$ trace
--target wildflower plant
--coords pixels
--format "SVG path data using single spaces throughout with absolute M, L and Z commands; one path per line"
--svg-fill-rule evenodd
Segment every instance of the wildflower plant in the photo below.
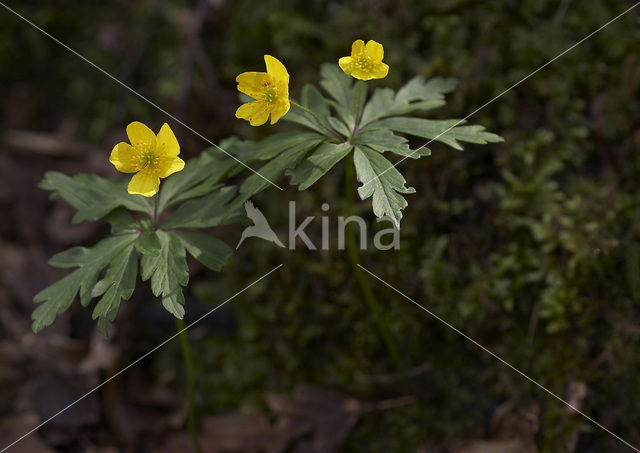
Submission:
M 55 172 L 47 173 L 40 187 L 52 192 L 52 198 L 62 198 L 77 210 L 73 223 L 102 220 L 111 224 L 111 235 L 91 247 L 75 247 L 53 256 L 49 262 L 53 267 L 74 269 L 70 274 L 37 294 L 34 299 L 39 305 L 32 314 L 33 330 L 37 332 L 52 323 L 56 316 L 67 310 L 78 295 L 82 306 L 88 306 L 94 298 L 99 299 L 92 310 L 100 331 L 107 335 L 121 303 L 131 297 L 139 275 L 143 281 L 150 280 L 152 292 L 175 318 L 182 319 L 185 312 L 182 288 L 188 284 L 187 252 L 213 271 L 220 271 L 233 252 L 226 243 L 198 229 L 238 222 L 242 219 L 241 205 L 284 173 L 299 190 L 306 190 L 341 161 L 345 161 L 345 193 L 348 215 L 353 215 L 354 173 L 360 183 L 357 192 L 362 201 L 371 197 L 373 212 L 379 218 L 389 218 L 398 229 L 407 200 L 403 196 L 415 192 L 389 158 L 394 155 L 398 160 L 428 156 L 431 151 L 424 146 L 411 149 L 408 137 L 440 141 L 456 149 L 462 149 L 461 142 L 484 144 L 503 140 L 482 127 L 457 124 L 458 120 L 423 119 L 422 114 L 445 104 L 444 96 L 456 87 L 454 79 L 415 77 L 396 92 L 389 88 L 375 88 L 370 95 L 365 80 L 382 79 L 388 74 L 389 66 L 383 62 L 384 48 L 378 42 L 357 40 L 352 44 L 351 55 L 321 66 L 319 87 L 309 84 L 302 88 L 299 103 L 289 97 L 290 76 L 284 64 L 275 57 L 265 55 L 266 72 L 244 72 L 237 77 L 238 91 L 253 99 L 238 108 L 236 116 L 255 126 L 264 125 L 269 118 L 272 125 L 282 119 L 303 127 L 297 130 L 275 133 L 260 141 L 227 140 L 224 146 L 236 159 L 232 159 L 212 148 L 186 164 L 179 157 L 180 147 L 170 127 L 165 123 L 157 134 L 140 122 L 133 122 L 126 128 L 130 143 L 122 142 L 114 146 L 109 159 L 118 171 L 134 174 L 130 180 L 113 180 L 86 173 L 71 177 Z M 243 169 L 239 162 L 258 169 L 238 186 L 224 184 L 224 178 L 238 174 Z M 354 269 L 360 260 L 348 229 L 347 239 Z M 377 313 L 373 296 L 362 283 L 365 296 Z M 388 337 L 380 321 L 381 334 Z
M 240 219 L 238 210 L 228 205 L 235 192 L 235 187 L 226 187 L 220 182 L 223 175 L 238 164 L 231 159 L 222 160 L 218 150 L 208 149 L 185 165 L 178 157 L 177 141 L 165 123 L 157 137 L 141 123 L 133 123 L 127 128 L 133 147 L 121 142 L 114 148 L 110 160 L 120 171 L 137 172 L 130 180 L 114 180 L 91 174 L 79 174 L 72 177 L 56 172 L 48 172 L 39 187 L 52 192 L 51 198 L 61 198 L 77 210 L 73 223 L 103 220 L 111 225 L 111 235 L 91 247 L 75 247 L 55 255 L 48 261 L 52 267 L 76 269 L 68 275 L 36 295 L 34 301 L 39 304 L 32 314 L 32 328 L 36 332 L 51 324 L 56 316 L 67 310 L 77 296 L 83 306 L 88 306 L 94 298 L 98 299 L 92 314 L 101 333 L 106 336 L 123 300 L 128 300 L 132 295 L 139 275 L 143 281 L 150 280 L 152 292 L 167 310 L 181 320 L 185 314 L 183 289 L 189 279 L 186 257 L 187 252 L 209 269 L 219 272 L 233 251 L 224 241 L 197 229 L 233 223 Z M 177 172 L 168 177 L 158 192 L 159 179 L 173 171 Z M 154 149 L 152 137 L 158 139 Z
M 357 191 L 362 200 L 372 198 L 372 209 L 377 218 L 388 218 L 399 229 L 403 209 L 408 205 L 403 195 L 414 193 L 415 189 L 406 186 L 405 178 L 389 159 L 390 155 L 415 159 L 430 155 L 430 151 L 424 144 L 411 150 L 407 136 L 442 142 L 458 150 L 462 150 L 461 142 L 481 144 L 503 141 L 498 135 L 485 131 L 484 127 L 464 125 L 458 119 L 438 120 L 422 118 L 421 115 L 445 104 L 444 95 L 457 87 L 454 79 L 437 77 L 427 80 L 422 76 L 416 76 L 396 92 L 389 88 L 375 88 L 369 98 L 365 80 L 385 78 L 390 68 L 382 61 L 384 54 L 383 46 L 377 42 L 357 40 L 353 43 L 351 56 L 339 58 L 339 66 L 328 63 L 320 67 L 320 88 L 310 84 L 303 86 L 299 103 L 290 101 L 295 108 L 281 119 L 303 126 L 306 130 L 278 133 L 259 141 L 238 142 L 230 149 L 243 161 L 253 163 L 266 162 L 257 172 L 271 180 L 284 173 L 290 177 L 290 183 L 303 191 L 311 186 L 343 159 L 347 159 L 346 166 L 354 166 L 357 179 L 361 184 Z M 251 175 L 241 187 L 239 192 L 247 199 L 267 187 L 268 183 L 259 175 Z

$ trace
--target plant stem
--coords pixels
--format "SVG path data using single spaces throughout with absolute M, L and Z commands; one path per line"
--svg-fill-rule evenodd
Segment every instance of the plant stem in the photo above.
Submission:
M 158 216 L 158 209 L 159 195 L 160 194 L 156 193 L 153 198 L 153 204 L 152 223 L 152 227 L 154 230 L 157 226 Z
M 343 137 L 342 137 L 332 129 L 323 122 L 314 112 L 307 108 L 291 100 L 290 99 L 290 103 L 295 106 L 302 110 L 313 117 L 317 123 L 335 137 L 339 139 L 340 141 L 344 141 Z
M 357 246 L 352 222 L 348 222 L 345 227 L 346 229 L 346 239 L 349 256 L 359 285 L 365 298 L 384 343 L 395 364 L 398 369 L 402 369 L 403 365 L 389 331 L 383 320 L 381 307 L 370 285 L 369 277 L 365 273 L 358 265 L 362 262 L 358 246 Z M 347 155 L 345 162 L 346 214 L 347 218 L 354 215 L 354 209 L 355 187 L 353 175 L 353 151 Z
M 363 80 L 358 80 L 358 98 L 356 110 L 356 117 L 354 125 L 354 130 L 352 135 L 355 135 L 359 125 L 361 119 L 363 106 L 362 103 L 364 84 Z
M 187 384 L 186 382 L 188 405 L 188 412 L 187 425 L 196 453 L 203 453 L 199 443 L 194 402 L 195 388 L 195 378 L 192 353 L 189 340 L 188 335 L 185 329 L 185 322 L 181 319 L 175 318 L 177 328 L 179 335 L 183 363 L 185 368 Z

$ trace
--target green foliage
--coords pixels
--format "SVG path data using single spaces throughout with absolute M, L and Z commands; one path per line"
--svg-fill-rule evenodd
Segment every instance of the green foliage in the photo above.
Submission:
M 61 268 L 78 267 L 73 272 L 36 295 L 34 301 L 40 304 L 32 314 L 33 330 L 37 332 L 52 323 L 56 316 L 68 310 L 77 294 L 83 306 L 87 306 L 93 298 L 99 298 L 94 308 L 92 318 L 98 320 L 98 328 L 104 336 L 108 335 L 111 324 L 115 319 L 122 300 L 128 300 L 134 293 L 138 272 L 143 281 L 151 280 L 151 289 L 170 313 L 179 318 L 184 317 L 184 301 L 183 288 L 189 279 L 186 257 L 187 251 L 197 260 L 212 270 L 219 271 L 233 252 L 225 242 L 204 233 L 190 230 L 186 228 L 204 228 L 232 223 L 240 219 L 238 209 L 228 205 L 236 190 L 232 187 L 222 187 L 219 181 L 228 173 L 233 171 L 238 164 L 230 159 L 222 159 L 218 151 L 206 150 L 197 158 L 192 160 L 183 171 L 173 175 L 166 180 L 155 200 L 126 193 L 126 180 L 114 181 L 97 176 L 80 174 L 72 177 L 53 172 L 47 173 L 41 187 L 54 192 L 52 196 L 61 198 L 78 210 L 73 222 L 103 219 L 111 225 L 111 236 L 92 247 L 74 247 L 51 258 L 49 265 Z M 155 224 L 165 210 L 174 208 L 174 213 L 162 224 Z M 104 277 L 98 279 L 105 269 Z
M 396 93 L 388 88 L 376 88 L 369 100 L 366 99 L 366 85 L 361 81 L 356 82 L 336 65 L 327 63 L 321 66 L 321 86 L 329 97 L 325 97 L 314 85 L 304 85 L 299 108 L 295 107 L 282 119 L 304 126 L 314 132 L 286 132 L 273 135 L 261 141 L 235 143 L 231 149 L 242 161 L 269 160 L 257 170 L 266 178 L 253 174 L 240 187 L 241 198 L 237 201 L 243 202 L 269 185 L 265 179 L 273 180 L 283 172 L 291 177 L 290 183 L 303 191 L 315 183 L 339 162 L 352 153 L 358 180 L 364 184 L 357 190 L 362 200 L 372 197 L 372 210 L 378 218 L 388 217 L 399 228 L 403 209 L 408 205 L 402 194 L 415 193 L 415 189 L 405 186 L 405 179 L 392 162 L 382 155 L 386 152 L 415 159 L 430 155 L 430 150 L 423 145 L 411 151 L 406 138 L 393 132 L 431 139 L 435 138 L 457 149 L 463 149 L 459 142 L 482 144 L 503 141 L 499 136 L 486 132 L 482 126 L 458 126 L 456 120 L 431 120 L 401 116 L 413 113 L 422 113 L 445 104 L 444 94 L 452 91 L 457 83 L 452 79 L 435 78 L 427 81 L 422 75 L 412 79 Z

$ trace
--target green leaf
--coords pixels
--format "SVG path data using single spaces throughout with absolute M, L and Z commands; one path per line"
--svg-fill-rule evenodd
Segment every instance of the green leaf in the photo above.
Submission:
M 216 189 L 221 178 L 234 168 L 241 165 L 239 163 L 216 148 L 212 147 L 205 149 L 198 157 L 188 161 L 183 170 L 170 176 L 162 183 L 159 195 L 158 209 L 161 213 L 167 208 L 189 199 L 202 197 Z
M 143 255 L 141 261 L 141 274 L 144 281 L 151 279 L 151 288 L 154 295 L 161 298 L 164 307 L 175 316 L 181 319 L 184 315 L 184 297 L 182 293 L 182 287 L 188 283 L 189 277 L 187 265 L 185 248 L 180 240 L 171 234 L 158 230 L 157 234 L 161 244 L 161 249 L 159 255 Z
M 149 213 L 152 209 L 150 199 L 137 195 L 129 195 L 126 188 L 129 180 L 111 180 L 92 174 L 80 174 L 70 177 L 58 172 L 47 172 L 39 187 L 54 192 L 53 196 L 60 196 L 78 211 L 73 219 L 73 223 L 79 223 L 85 220 L 96 220 L 104 217 L 113 210 L 121 206 L 131 210 Z
M 317 88 L 310 84 L 306 84 L 302 90 L 300 104 L 312 111 L 326 124 L 330 115 L 330 105 Z M 317 121 L 307 113 L 293 105 L 291 109 L 283 118 L 284 120 L 302 125 L 311 129 L 324 135 L 328 132 L 326 129 L 319 125 Z
M 68 309 L 78 293 L 83 306 L 88 305 L 92 297 L 92 292 L 96 284 L 100 272 L 113 261 L 120 252 L 133 244 L 138 235 L 130 234 L 111 237 L 100 242 L 91 248 L 81 247 L 76 247 L 54 255 L 48 263 L 55 267 L 63 268 L 80 267 L 70 274 L 37 294 L 34 298 L 34 302 L 40 304 L 32 314 L 32 328 L 36 333 L 52 323 L 57 315 L 62 313 Z
M 270 160 L 287 150 L 305 143 L 309 141 L 324 140 L 324 136 L 318 134 L 314 132 L 301 132 L 287 132 L 275 134 L 259 141 L 250 141 L 236 142 L 230 149 L 239 159 L 245 162 L 252 162 L 258 160 Z
M 143 255 L 159 255 L 161 247 L 161 243 L 155 231 L 150 229 L 142 232 L 138 237 L 135 244 L 135 248 Z
M 449 145 L 456 149 L 461 150 L 463 149 L 458 141 L 480 144 L 499 142 L 503 141 L 502 137 L 492 133 L 486 132 L 484 127 L 479 125 L 469 126 L 455 126 L 460 120 L 430 120 L 418 118 L 406 117 L 394 117 L 380 120 L 371 124 L 371 127 L 391 129 L 398 132 L 416 136 L 431 140 L 434 139 Z
M 287 171 L 287 175 L 291 175 L 291 185 L 299 185 L 298 190 L 304 190 L 314 183 L 331 169 L 335 164 L 341 160 L 352 150 L 353 146 L 348 143 L 333 144 L 327 143 L 323 143 L 299 164 L 295 169 Z
M 454 90 L 457 84 L 455 79 L 438 77 L 425 81 L 424 76 L 416 76 L 405 85 L 394 95 L 393 89 L 385 88 L 376 90 L 364 109 L 361 122 L 362 126 L 383 117 L 402 115 L 416 111 L 425 111 L 439 107 L 445 104 L 444 94 Z
M 186 250 L 197 260 L 210 269 L 216 271 L 220 271 L 228 259 L 233 253 L 232 249 L 224 242 L 210 235 L 201 232 L 195 231 L 176 230 L 169 233 L 181 241 Z
M 409 148 L 407 139 L 403 137 L 396 135 L 389 129 L 373 129 L 367 128 L 358 133 L 354 139 L 356 144 L 366 146 L 378 152 L 382 153 L 389 151 L 404 157 L 410 157 L 414 159 L 425 156 L 429 156 L 431 153 L 429 149 L 425 147 L 421 147 L 414 151 Z
M 402 216 L 401 210 L 407 206 L 407 202 L 400 194 L 406 194 L 415 193 L 415 189 L 405 186 L 406 181 L 396 168 L 378 152 L 365 148 L 356 147 L 354 153 L 354 163 L 358 180 L 364 184 L 358 188 L 358 193 L 363 200 L 373 196 L 372 204 L 374 214 L 380 218 L 387 216 L 392 220 L 395 226 L 399 229 Z
M 210 194 L 200 198 L 187 201 L 180 206 L 171 217 L 161 226 L 165 229 L 174 228 L 201 228 L 234 223 L 239 220 L 239 207 L 228 204 L 235 192 L 235 187 L 224 187 Z
M 133 217 L 125 208 L 117 208 L 108 214 L 104 219 L 106 221 L 111 225 L 111 233 L 114 235 L 123 234 L 127 234 L 135 232 L 141 228 L 141 224 L 136 220 Z
M 92 292 L 92 297 L 102 296 L 96 305 L 92 315 L 92 319 L 99 319 L 103 321 L 98 323 L 98 327 L 103 336 L 107 337 L 109 332 L 110 323 L 114 321 L 120 306 L 121 300 L 128 300 L 134 292 L 138 270 L 138 260 L 133 243 L 114 257 L 104 278 L 97 282 Z
M 268 180 L 273 181 L 285 170 L 294 166 L 298 162 L 310 151 L 326 139 L 314 133 L 314 138 L 308 138 L 307 140 L 287 149 L 258 170 L 259 174 L 254 174 L 250 176 L 245 180 L 240 189 L 240 195 L 233 203 L 234 206 L 239 206 L 254 195 L 269 186 Z
M 353 83 L 353 78 L 344 73 L 337 65 L 326 63 L 321 66 L 321 79 L 320 84 L 333 99 L 332 104 L 339 116 L 350 130 L 354 129 L 359 88 L 358 85 Z M 366 97 L 366 85 L 360 84 L 362 87 L 362 103 Z

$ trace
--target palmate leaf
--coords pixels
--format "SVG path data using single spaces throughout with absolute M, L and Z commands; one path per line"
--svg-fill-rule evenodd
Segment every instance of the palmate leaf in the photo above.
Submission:
M 214 191 L 224 176 L 241 165 L 218 149 L 212 147 L 204 150 L 201 155 L 188 161 L 183 170 L 172 175 L 163 181 L 159 194 L 158 209 L 161 213 L 167 208 L 187 200 L 201 197 Z
M 147 198 L 137 195 L 131 195 L 127 193 L 128 180 L 112 180 L 91 174 L 80 174 L 70 177 L 58 172 L 47 172 L 39 187 L 46 190 L 53 191 L 52 197 L 61 197 L 78 211 L 72 221 L 78 223 L 87 220 L 96 220 L 102 218 L 116 208 L 121 206 L 130 210 L 148 213 L 152 210 L 151 201 Z
M 189 275 L 186 260 L 186 253 L 185 248 L 181 240 L 170 233 L 158 229 L 156 233 L 161 247 L 156 254 L 144 254 L 141 259 L 141 274 L 143 281 L 151 280 L 151 288 L 154 295 L 161 298 L 163 306 L 176 317 L 182 319 L 184 315 L 184 296 L 181 288 L 188 283 Z
M 161 227 L 164 229 L 187 228 L 203 228 L 221 225 L 227 225 L 237 222 L 240 218 L 239 206 L 231 206 L 229 203 L 236 191 L 234 186 L 219 189 L 201 198 L 189 200 L 183 203 Z
M 346 143 L 335 144 L 327 143 L 323 143 L 312 152 L 297 166 L 292 170 L 288 170 L 286 174 L 291 175 L 291 185 L 298 185 L 298 190 L 305 190 L 325 174 L 337 163 L 341 160 L 353 149 L 353 145 Z
M 380 218 L 387 216 L 391 219 L 395 227 L 399 229 L 402 216 L 402 210 L 407 206 L 407 202 L 401 194 L 415 193 L 415 189 L 405 186 L 406 181 L 396 168 L 378 152 L 366 147 L 356 147 L 354 151 L 354 163 L 358 180 L 364 184 L 357 189 L 362 200 L 372 197 L 372 206 L 374 214 Z
M 418 111 L 428 111 L 446 104 L 444 94 L 454 90 L 457 84 L 456 79 L 436 77 L 427 81 L 423 76 L 416 76 L 395 93 L 389 88 L 376 89 L 364 108 L 360 125 L 364 126 L 378 119 L 385 117 L 396 116 Z
M 110 266 L 103 279 L 97 282 L 92 291 L 91 296 L 96 297 L 102 296 L 95 307 L 92 316 L 93 320 L 98 319 L 98 327 L 103 336 L 107 338 L 111 324 L 115 319 L 122 299 L 128 300 L 134 292 L 138 270 L 138 258 L 133 243 L 126 247 L 112 259 Z
M 302 90 L 300 104 L 312 111 L 327 125 L 331 113 L 329 102 L 316 87 L 310 84 L 306 84 Z M 321 134 L 327 133 L 327 130 L 323 127 L 313 118 L 306 113 L 296 108 L 292 108 L 283 118 L 283 120 L 299 124 L 309 128 Z
M 361 131 L 355 138 L 355 143 L 361 146 L 365 146 L 381 153 L 389 151 L 395 154 L 405 157 L 410 157 L 414 159 L 432 154 L 428 148 L 422 147 L 415 150 L 410 149 L 406 138 L 396 135 L 390 129 L 378 129 L 368 128 Z
M 248 177 L 240 187 L 240 194 L 232 204 L 234 206 L 239 206 L 254 195 L 270 185 L 269 181 L 274 181 L 285 170 L 293 167 L 311 151 L 327 139 L 319 134 L 311 133 L 302 133 L 305 138 L 302 142 L 294 135 L 289 135 L 285 138 L 280 137 L 279 148 L 273 147 L 268 147 L 269 153 L 267 158 L 272 158 L 269 162 L 256 171 L 260 174 L 254 174 Z M 250 146 L 259 151 L 262 147 L 261 156 L 265 156 L 266 152 L 262 146 L 262 142 L 253 142 Z M 272 139 L 271 144 L 276 140 Z
M 233 254 L 233 250 L 224 242 L 214 237 L 204 233 L 196 231 L 174 230 L 170 234 L 179 239 L 188 252 L 198 261 L 210 269 L 216 271 L 220 271 L 228 259 Z
M 32 329 L 36 333 L 52 323 L 57 315 L 62 313 L 69 308 L 78 293 L 83 306 L 88 305 L 92 298 L 92 291 L 96 285 L 99 274 L 106 266 L 111 266 L 121 252 L 132 246 L 137 238 L 137 234 L 124 234 L 105 239 L 91 248 L 81 247 L 75 247 L 64 252 L 54 255 L 49 262 L 52 267 L 66 268 L 79 267 L 75 271 L 34 296 L 34 302 L 41 304 L 32 312 Z
M 404 117 L 392 117 L 373 122 L 369 127 L 383 128 L 387 128 L 397 132 L 403 133 L 431 140 L 436 140 L 444 143 L 458 150 L 464 149 L 459 142 L 465 142 L 479 144 L 494 143 L 503 141 L 502 137 L 486 131 L 484 127 L 479 125 L 463 126 L 464 122 L 458 122 L 461 120 L 429 120 L 420 118 Z
M 339 118 L 343 121 L 349 130 L 353 130 L 355 125 L 357 102 L 358 104 L 358 84 L 354 84 L 354 79 L 343 72 L 337 65 L 326 63 L 321 66 L 321 79 L 320 84 L 325 91 L 329 94 L 332 99 L 331 104 L 337 113 Z M 362 88 L 362 103 L 366 98 L 366 84 Z

